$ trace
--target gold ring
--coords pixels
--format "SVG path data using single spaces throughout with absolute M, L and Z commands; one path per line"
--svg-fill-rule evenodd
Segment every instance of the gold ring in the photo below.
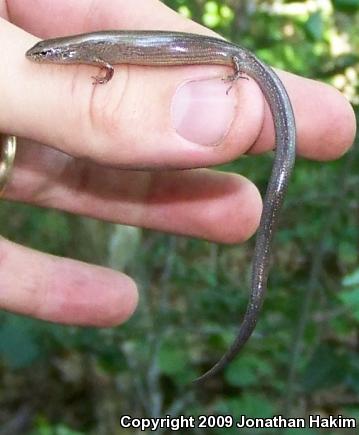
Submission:
M 0 172 L 0 197 L 4 190 L 6 184 L 9 178 L 13 164 L 16 152 L 16 136 L 5 135 L 1 135 L 1 149 Z

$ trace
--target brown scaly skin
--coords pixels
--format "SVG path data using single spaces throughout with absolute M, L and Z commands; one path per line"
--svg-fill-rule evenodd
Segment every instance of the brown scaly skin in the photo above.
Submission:
M 25 54 L 30 60 L 41 62 L 98 65 L 105 71 L 105 75 L 95 77 L 95 84 L 108 82 L 113 76 L 113 64 L 157 65 L 162 66 L 204 64 L 214 64 L 234 66 L 234 74 L 228 78 L 234 80 L 244 73 L 254 79 L 260 87 L 270 107 L 275 127 L 276 141 L 275 158 L 263 205 L 263 210 L 255 244 L 250 298 L 245 314 L 234 342 L 223 356 L 210 370 L 193 382 L 200 383 L 222 370 L 240 351 L 251 335 L 256 325 L 266 290 L 272 241 L 280 210 L 295 160 L 296 140 L 296 130 L 293 112 L 289 98 L 283 85 L 276 73 L 247 50 L 224 40 L 208 36 L 168 31 L 103 31 L 40 41 Z

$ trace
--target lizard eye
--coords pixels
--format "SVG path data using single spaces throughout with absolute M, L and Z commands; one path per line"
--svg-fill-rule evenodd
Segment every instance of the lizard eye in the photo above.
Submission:
M 49 50 L 43 50 L 38 54 L 42 57 L 45 57 L 49 55 L 50 51 L 49 53 Z
M 60 57 L 62 56 L 62 54 L 58 48 L 48 48 L 50 49 L 45 49 L 41 50 L 39 54 L 41 58 L 48 58 L 50 59 Z

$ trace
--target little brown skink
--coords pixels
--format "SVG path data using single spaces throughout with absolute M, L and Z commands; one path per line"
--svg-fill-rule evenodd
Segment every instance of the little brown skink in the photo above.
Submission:
M 98 65 L 105 70 L 105 75 L 95 77 L 95 83 L 105 83 L 112 78 L 114 70 L 112 65 L 117 64 L 157 65 L 162 66 L 204 64 L 216 64 L 234 67 L 234 74 L 227 79 L 235 80 L 243 73 L 254 79 L 260 87 L 270 107 L 275 128 L 276 145 L 275 158 L 270 178 L 264 200 L 262 216 L 256 238 L 252 271 L 251 292 L 244 318 L 234 341 L 228 350 L 211 369 L 194 382 L 200 382 L 217 373 L 232 360 L 250 337 L 255 327 L 265 294 L 267 283 L 271 245 L 281 206 L 295 160 L 296 142 L 296 132 L 294 116 L 290 101 L 284 86 L 276 73 L 247 50 L 227 41 L 212 37 L 194 34 L 168 31 L 102 31 L 41 41 L 25 53 L 28 58 L 37 62 L 43 62 Z

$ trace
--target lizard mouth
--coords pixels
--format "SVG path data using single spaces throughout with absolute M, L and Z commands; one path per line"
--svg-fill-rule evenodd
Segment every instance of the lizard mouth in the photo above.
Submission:
M 29 59 L 36 62 L 40 62 L 46 58 L 46 55 L 48 53 L 44 50 L 38 47 L 37 44 L 25 52 L 25 56 Z

